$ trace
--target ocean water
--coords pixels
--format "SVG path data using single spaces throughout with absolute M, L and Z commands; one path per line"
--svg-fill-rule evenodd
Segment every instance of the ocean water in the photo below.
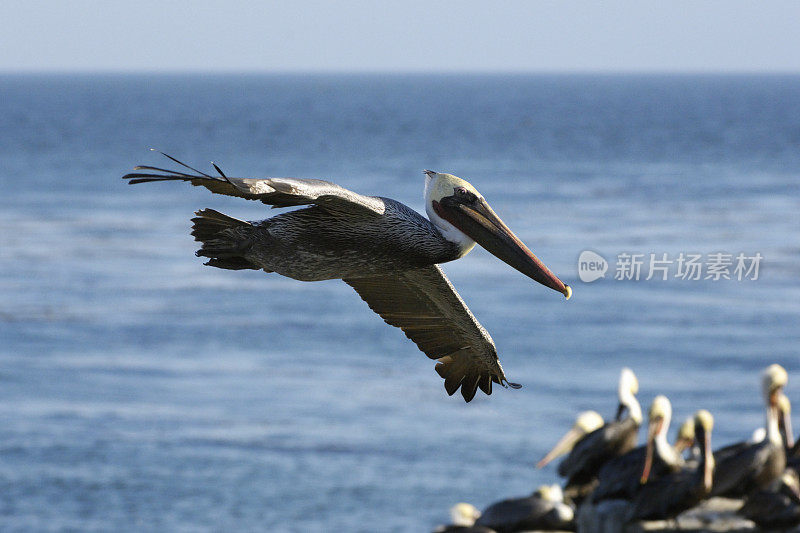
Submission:
M 613 416 L 618 370 L 628 365 L 638 374 L 644 409 L 657 393 L 670 396 L 677 422 L 702 407 L 716 415 L 714 446 L 745 438 L 763 423 L 758 372 L 775 361 L 790 370 L 789 398 L 800 397 L 800 76 L 267 76 L 0 76 L 0 528 L 4 531 L 427 531 L 446 520 L 449 505 L 465 500 L 481 508 L 500 498 L 523 495 L 557 479 L 554 466 L 537 472 L 532 466 L 585 408 Z M 156 147 L 206 171 L 214 159 L 229 175 L 323 177 L 363 193 L 392 197 L 422 211 L 423 168 L 451 172 L 471 181 L 509 225 L 575 293 L 570 301 L 526 278 L 481 249 L 443 267 L 474 313 L 492 334 L 508 377 L 524 388 L 478 395 L 471 404 L 447 396 L 433 365 L 400 331 L 383 324 L 349 287 L 338 281 L 303 283 L 255 271 L 226 271 L 204 267 L 189 232 L 192 211 L 208 206 L 246 220 L 275 214 L 261 205 L 178 184 L 127 185 L 119 178 L 136 164 L 171 165 L 149 149 Z M 620 253 L 665 254 L 674 259 L 681 253 L 762 255 L 758 280 L 662 279 L 614 280 Z M 590 249 L 610 261 L 605 278 L 587 284 L 578 280 L 578 255 Z

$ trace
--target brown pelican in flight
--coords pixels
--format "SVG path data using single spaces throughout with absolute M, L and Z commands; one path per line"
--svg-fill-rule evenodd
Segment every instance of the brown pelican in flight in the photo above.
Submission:
M 327 181 L 315 179 L 281 178 L 229 178 L 214 164 L 219 176 L 210 176 L 163 154 L 196 174 L 145 166 L 136 167 L 137 172 L 125 175 L 130 184 L 178 180 L 205 187 L 212 192 L 261 202 L 275 207 L 308 206 L 256 222 L 241 221 L 207 208 L 196 212 L 192 235 L 203 244 L 196 254 L 208 258 L 207 265 L 225 269 L 251 269 L 273 272 L 302 281 L 343 279 L 389 324 L 400 328 L 429 358 L 437 360 L 436 371 L 442 377 L 449 396 L 459 389 L 468 403 L 479 389 L 490 395 L 493 383 L 519 388 L 517 384 L 509 383 L 500 364 L 493 341 L 468 308 L 438 265 L 465 256 L 477 243 L 503 261 L 538 282 L 569 297 L 572 289 L 553 274 L 510 230 L 473 186 L 456 176 L 425 170 L 425 201 L 428 220 L 407 206 L 390 198 L 363 196 Z

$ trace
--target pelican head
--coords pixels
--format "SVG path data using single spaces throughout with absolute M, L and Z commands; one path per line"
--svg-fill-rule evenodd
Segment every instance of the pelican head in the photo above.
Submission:
M 666 439 L 666 435 L 671 419 L 672 411 L 671 404 L 667 397 L 663 395 L 659 395 L 654 398 L 649 410 L 648 433 L 646 448 L 646 453 L 644 466 L 640 482 L 645 483 L 648 479 L 653 460 L 654 447 L 659 446 L 661 453 L 670 453 Z
M 584 411 L 578 415 L 573 426 L 543 458 L 536 465 L 537 468 L 542 468 L 558 456 L 568 453 L 582 437 L 598 429 L 605 424 L 600 414 L 594 411 Z
M 689 417 L 680 426 L 677 433 L 674 449 L 677 454 L 681 454 L 685 449 L 689 448 L 693 445 L 695 438 L 695 430 L 693 417 Z
M 656 425 L 654 434 L 665 434 L 671 421 L 672 411 L 671 403 L 667 397 L 663 395 L 659 395 L 654 398 L 648 413 L 649 417 L 649 422 Z
M 642 416 L 641 407 L 636 398 L 639 388 L 638 380 L 631 369 L 626 367 L 622 369 L 619 380 L 618 391 L 619 405 L 616 418 L 618 421 L 622 415 L 623 411 L 627 408 L 630 414 L 631 418 L 635 420 L 640 425 L 642 421 Z
M 563 502 L 556 502 L 553 506 L 559 521 L 566 524 L 573 521 L 575 517 L 575 513 L 574 509 L 570 506 Z
M 426 211 L 430 219 L 441 231 L 445 238 L 458 245 L 461 257 L 469 252 L 477 242 L 488 251 L 514 268 L 538 282 L 563 294 L 568 298 L 572 295 L 571 288 L 554 275 L 522 242 L 495 213 L 479 192 L 470 184 L 464 180 L 452 175 L 426 170 L 426 182 L 425 193 Z
M 564 494 L 562 488 L 557 484 L 551 485 L 542 485 L 533 493 L 533 497 L 552 504 L 552 509 L 558 518 L 558 521 L 564 523 L 571 522 L 574 518 L 574 509 L 564 502 Z
M 703 432 L 707 435 L 713 430 L 714 422 L 713 417 L 710 412 L 704 409 L 696 411 L 694 418 L 695 422 L 695 434 L 698 434 L 697 427 L 698 425 L 703 428 Z
M 584 433 L 585 435 L 603 426 L 604 422 L 601 415 L 595 411 L 589 410 L 580 413 L 576 418 L 574 426 Z
M 712 486 L 714 463 L 713 454 L 711 448 L 711 434 L 714 423 L 713 417 L 709 411 L 705 410 L 700 410 L 695 413 L 694 419 L 695 423 L 695 434 L 702 447 L 702 456 L 705 460 L 704 464 L 703 481 L 705 490 L 710 492 Z
M 542 500 L 554 503 L 563 502 L 564 498 L 563 491 L 558 484 L 554 484 L 550 485 L 542 485 L 532 494 Z
M 450 516 L 452 524 L 458 526 L 471 527 L 475 522 L 480 516 L 481 512 L 471 504 L 468 503 L 460 502 L 451 507 L 450 512 Z
M 788 375 L 785 369 L 781 366 L 777 364 L 772 364 L 762 371 L 761 380 L 762 393 L 766 408 L 766 439 L 776 445 L 781 445 L 784 440 L 780 430 L 780 398 L 784 396 L 783 389 L 786 385 L 788 381 Z
M 770 406 L 777 407 L 783 388 L 788 384 L 788 372 L 780 365 L 776 364 L 772 364 L 765 369 L 762 373 L 762 390 L 765 400 Z
M 639 386 L 637 377 L 630 368 L 624 367 L 620 372 L 619 387 L 620 395 L 622 395 L 624 391 L 628 391 L 634 395 L 638 394 Z

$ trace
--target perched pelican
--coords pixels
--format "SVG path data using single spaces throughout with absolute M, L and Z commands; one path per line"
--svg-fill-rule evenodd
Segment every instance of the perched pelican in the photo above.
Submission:
M 561 440 L 557 446 L 572 446 L 570 453 L 559 465 L 557 474 L 568 479 L 564 491 L 577 502 L 581 500 L 593 487 L 597 473 L 606 461 L 630 451 L 636 445 L 638 429 L 642 421 L 642 411 L 636 397 L 638 390 L 638 381 L 632 370 L 624 367 L 621 372 L 618 389 L 619 406 L 616 420 L 610 422 L 578 439 L 578 435 L 573 433 L 572 442 Z M 622 418 L 622 414 L 627 410 L 628 414 L 627 418 Z
M 675 442 L 673 448 L 676 454 L 681 455 L 685 450 L 689 449 L 691 450 L 695 443 L 694 422 L 693 417 L 688 417 L 681 425 L 678 429 Z
M 743 496 L 765 487 L 780 477 L 786 467 L 786 455 L 783 440 L 779 428 L 778 403 L 788 379 L 786 371 L 779 365 L 773 364 L 762 373 L 762 388 L 766 409 L 766 437 L 759 441 L 733 445 L 720 451 L 714 476 L 712 496 L 725 496 L 732 497 Z
M 475 525 L 475 520 L 481 516 L 480 511 L 471 504 L 461 502 L 453 506 L 450 511 L 451 524 L 444 526 L 440 526 L 435 529 L 433 533 L 497 533 L 491 529 L 483 526 Z
M 669 472 L 679 469 L 684 463 L 679 451 L 668 443 L 667 434 L 672 412 L 671 403 L 664 395 L 655 397 L 651 410 L 651 424 L 649 428 L 646 449 L 646 455 L 642 472 L 640 482 L 645 483 L 649 480 L 657 478 Z M 692 442 L 694 439 L 694 431 L 692 431 Z
M 565 503 L 562 490 L 558 485 L 543 485 L 529 497 L 503 500 L 493 504 L 483 511 L 475 523 L 490 528 L 498 533 L 502 533 L 533 530 L 568 530 L 573 529 L 574 509 Z
M 429 358 L 437 360 L 436 370 L 445 381 L 445 389 L 451 396 L 460 387 L 464 399 L 469 403 L 478 388 L 491 395 L 492 382 L 518 389 L 520 385 L 509 383 L 500 365 L 493 340 L 469 310 L 437 264 L 463 258 L 477 243 L 514 268 L 542 284 L 570 297 L 572 289 L 556 277 L 507 227 L 473 186 L 456 176 L 425 170 L 425 203 L 429 221 L 402 203 L 387 198 L 364 196 L 323 180 L 288 178 L 229 178 L 215 165 L 219 177 L 208 175 L 163 154 L 196 174 L 145 166 L 135 168 L 142 171 L 125 175 L 130 184 L 178 180 L 203 186 L 215 193 L 260 201 L 273 207 L 310 206 L 256 222 L 245 222 L 206 208 L 196 213 L 192 235 L 203 244 L 196 254 L 210 259 L 206 264 L 225 269 L 249 269 L 273 272 L 302 281 L 343 279 L 389 324 L 400 328 Z
M 556 458 L 571 451 L 577 441 L 586 435 L 598 429 L 605 424 L 601 415 L 595 411 L 589 410 L 579 413 L 573 426 L 558 442 L 536 465 L 537 468 L 542 468 Z
M 697 440 L 701 445 L 701 456 L 697 467 L 686 467 L 645 484 L 640 488 L 632 502 L 628 515 L 628 520 L 662 520 L 676 517 L 680 513 L 693 507 L 708 495 L 712 487 L 714 460 L 711 450 L 711 434 L 713 427 L 713 417 L 707 410 L 699 410 L 695 416 L 695 432 Z
M 727 445 L 719 449 L 714 451 L 716 461 L 725 461 L 729 458 L 734 456 L 740 453 L 744 450 L 752 446 L 763 442 L 767 436 L 767 430 L 763 427 L 759 427 L 752 432 L 751 437 L 747 440 Z
M 779 529 L 784 530 L 800 525 L 800 483 L 797 472 L 793 470 L 787 470 L 782 476 L 779 482 L 768 488 L 759 490 L 750 495 L 737 513 L 754 522 L 758 527 L 766 529 Z
M 786 395 L 782 393 L 778 397 L 777 405 L 778 415 L 778 427 L 786 449 L 787 455 L 787 461 L 794 442 L 793 436 L 791 430 L 791 423 L 790 419 L 791 407 L 790 401 Z M 738 452 L 745 447 L 753 444 L 762 442 L 767 436 L 767 428 L 761 427 L 753 431 L 751 438 L 747 441 L 737 443 L 729 445 L 715 452 L 715 456 L 717 456 L 721 459 Z
M 646 445 L 637 447 L 622 455 L 609 460 L 600 469 L 598 475 L 598 484 L 592 493 L 592 501 L 597 502 L 608 499 L 632 499 L 643 483 L 649 480 L 657 479 L 663 475 L 682 467 L 683 460 L 666 439 L 672 412 L 671 404 L 666 396 L 659 395 L 653 401 L 649 410 L 648 437 Z

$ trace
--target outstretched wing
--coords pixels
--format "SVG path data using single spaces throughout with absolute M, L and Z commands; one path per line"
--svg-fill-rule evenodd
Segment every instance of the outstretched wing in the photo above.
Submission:
M 137 172 L 126 174 L 122 179 L 128 179 L 130 184 L 169 181 L 187 181 L 196 186 L 203 186 L 214 193 L 260 201 L 274 207 L 284 207 L 314 204 L 331 211 L 344 211 L 351 214 L 356 213 L 365 216 L 378 216 L 383 214 L 385 209 L 383 201 L 378 198 L 361 195 L 327 181 L 316 179 L 284 178 L 239 178 L 227 177 L 215 163 L 213 166 L 221 176 L 212 176 L 197 170 L 162 152 L 163 155 L 197 174 L 192 174 L 149 166 L 136 166 L 134 170 L 147 172 Z
M 519 388 L 519 384 L 509 383 L 498 360 L 494 344 L 490 336 L 473 315 L 440 268 L 436 265 L 399 272 L 393 275 L 343 280 L 352 286 L 365 302 L 390 325 L 401 328 L 404 332 L 429 358 L 437 360 L 436 371 L 445 381 L 444 385 L 448 394 L 453 395 L 460 386 L 462 395 L 467 402 L 473 398 L 479 386 L 487 395 L 491 394 L 492 382 Z

